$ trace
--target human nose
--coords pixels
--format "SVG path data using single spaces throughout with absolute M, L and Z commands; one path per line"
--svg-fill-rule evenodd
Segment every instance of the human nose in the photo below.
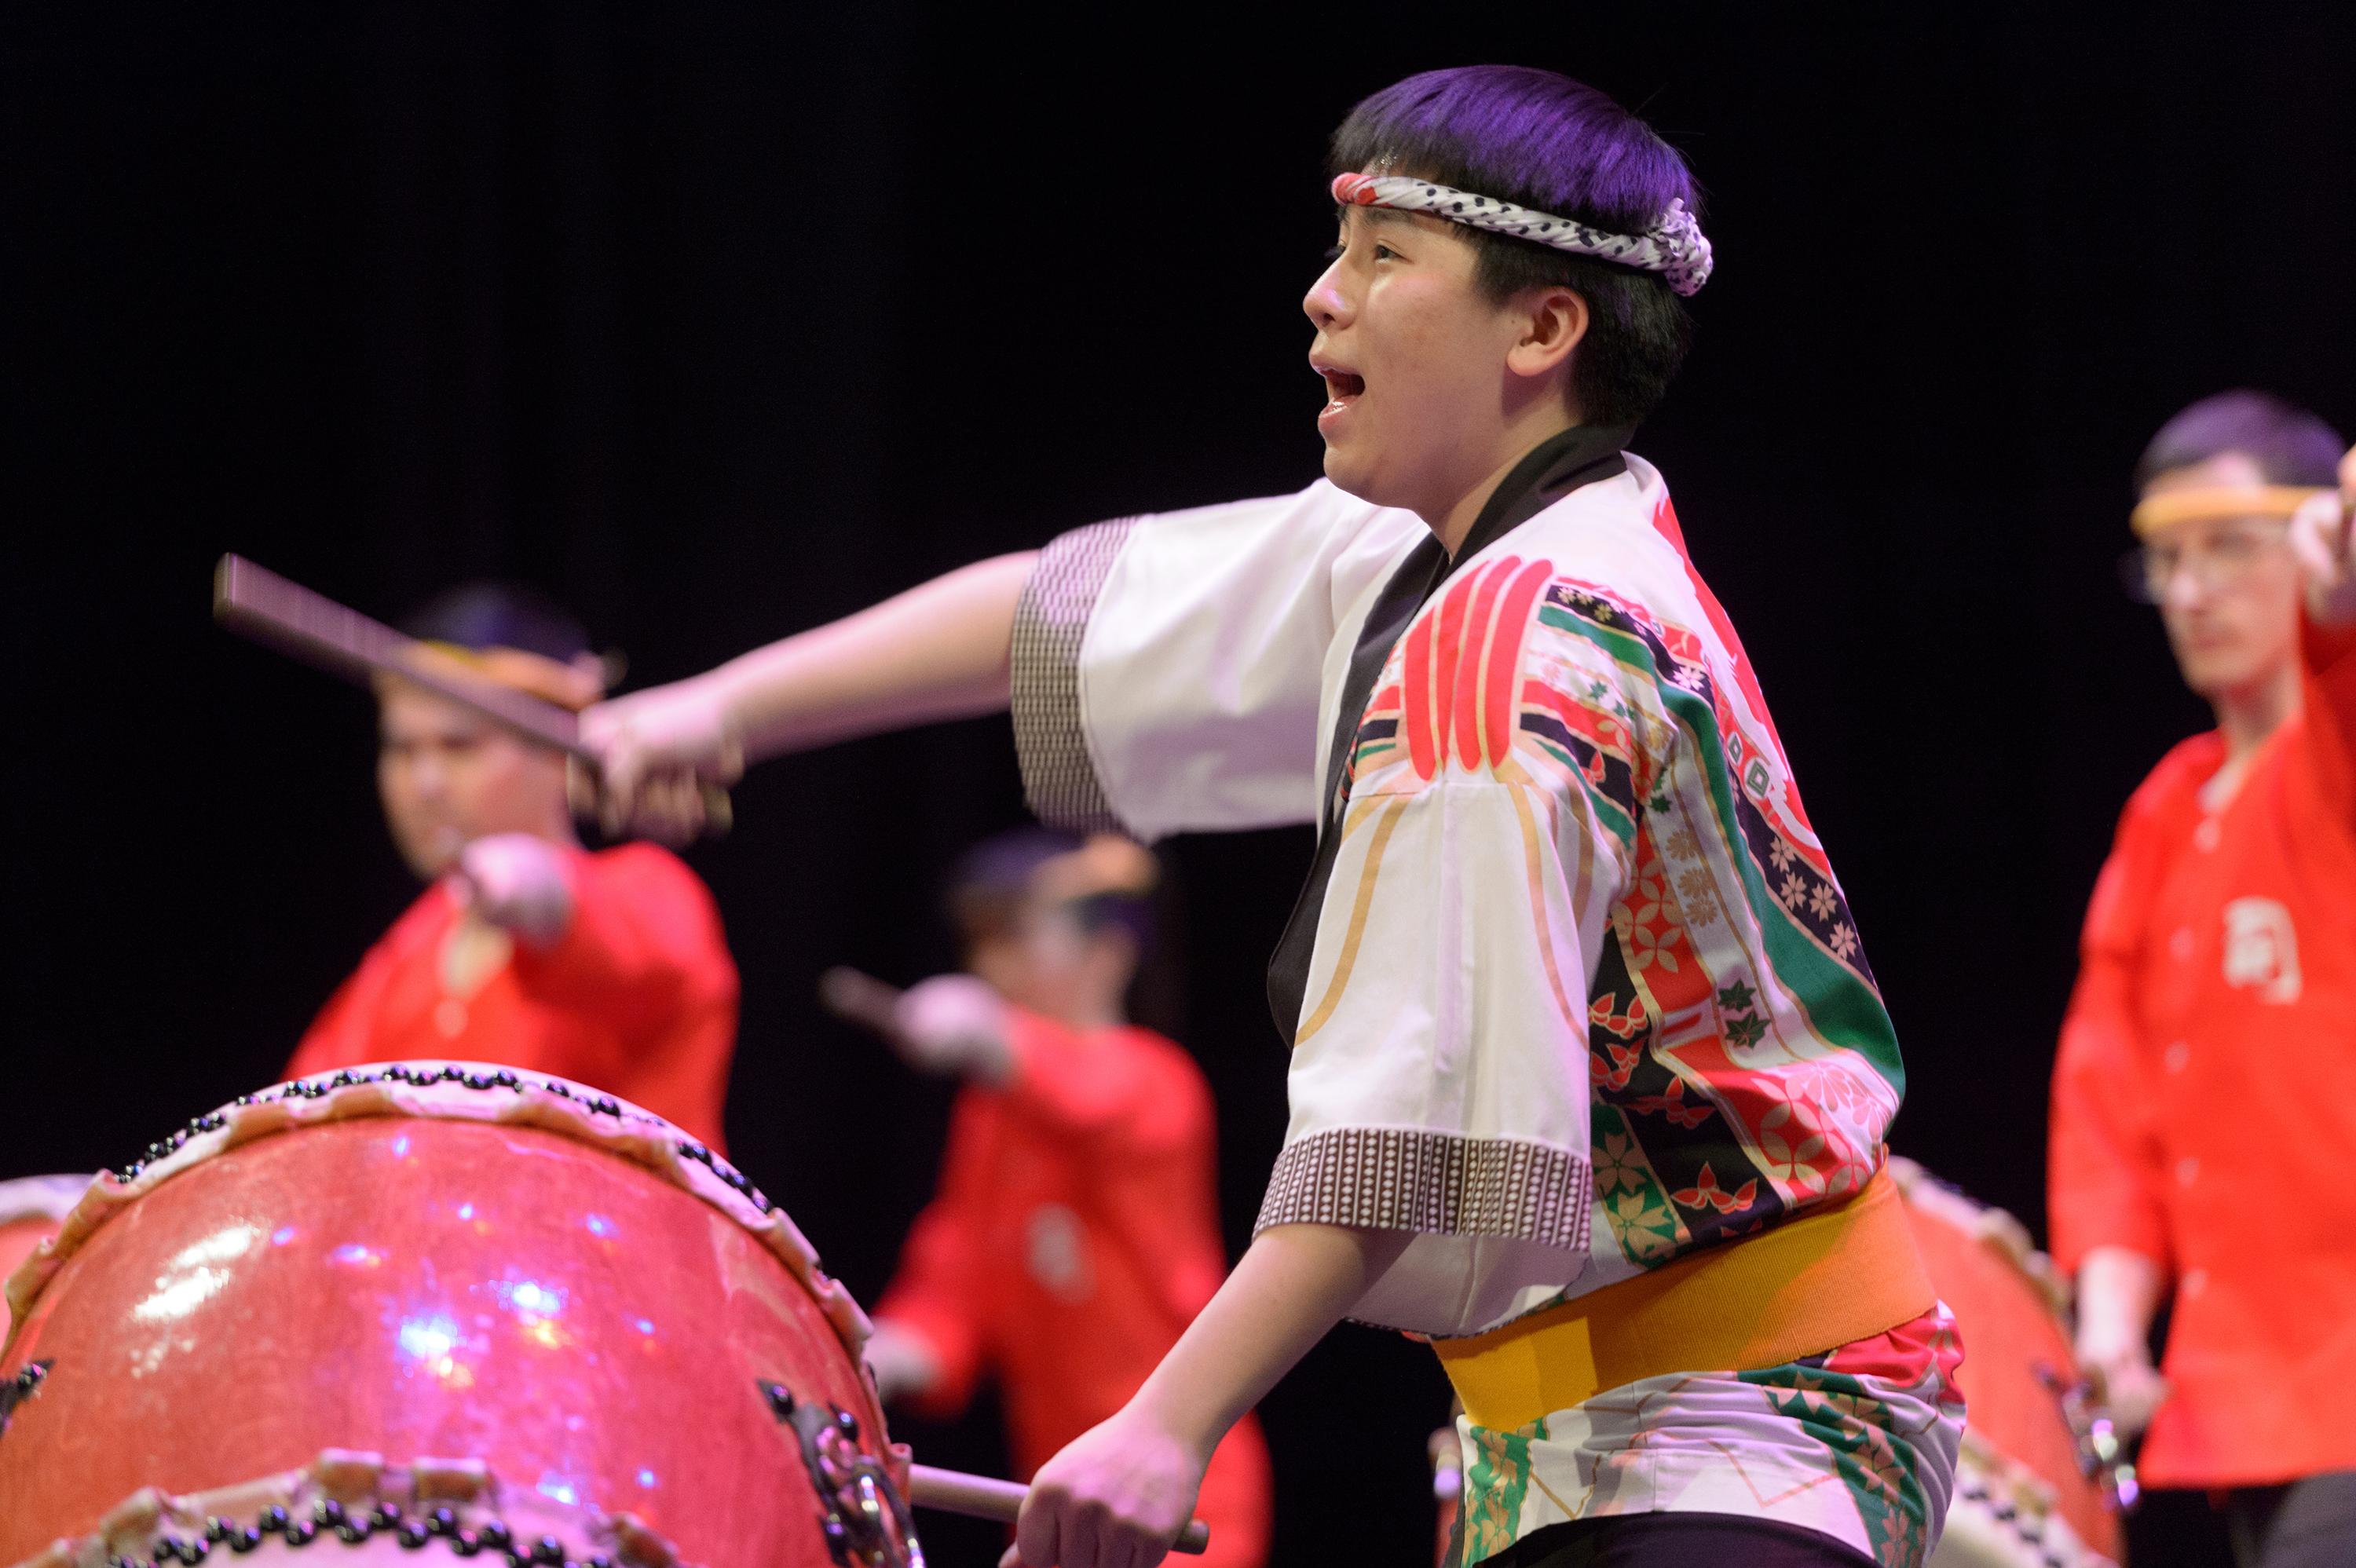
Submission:
M 2156 574 L 2159 579 L 2155 598 L 2161 603 L 2179 608 L 2193 608 L 2202 603 L 2215 586 L 2211 564 L 2198 552 L 2185 550 L 2173 559 L 2158 563 Z
M 1314 281 L 1303 297 L 1302 308 L 1312 324 L 1322 332 L 1345 325 L 1351 314 L 1350 303 L 1340 281 L 1341 259 L 1337 257 Z
M 447 793 L 449 769 L 447 760 L 431 748 L 421 748 L 403 758 L 402 773 L 410 793 L 422 801 L 436 801 Z

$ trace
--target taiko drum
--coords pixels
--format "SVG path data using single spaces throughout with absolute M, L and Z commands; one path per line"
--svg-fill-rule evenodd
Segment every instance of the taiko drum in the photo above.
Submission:
M 514 1563 L 787 1568 L 920 1563 L 904 1507 L 905 1454 L 894 1456 L 858 1357 L 867 1323 L 784 1215 L 723 1161 L 660 1119 L 573 1084 L 466 1064 L 413 1062 L 284 1086 L 198 1118 L 139 1164 L 99 1177 L 51 1241 L 9 1280 L 12 1329 L 0 1366 L 0 1563 L 194 1563 L 210 1554 L 326 1553 L 337 1562 L 503 1554 Z
M 2119 1522 L 2101 1487 L 2081 1468 L 2080 1441 L 2052 1385 L 2074 1376 L 2064 1285 L 2014 1218 L 1939 1182 L 1912 1162 L 1893 1157 L 1889 1166 L 1898 1180 L 1922 1261 L 1939 1296 L 1954 1315 L 1965 1354 L 1960 1379 L 1967 1405 L 1966 1428 L 1955 1491 L 1932 1568 L 2111 1568 L 2121 1553 Z

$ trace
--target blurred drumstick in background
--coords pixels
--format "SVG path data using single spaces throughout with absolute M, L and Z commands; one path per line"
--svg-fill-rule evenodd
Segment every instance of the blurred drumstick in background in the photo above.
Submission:
M 1012 1524 L 1016 1520 L 1029 1489 L 1021 1484 L 919 1465 L 909 1466 L 909 1499 L 916 1506 Z M 1170 1549 L 1173 1552 L 1198 1556 L 1207 1550 L 1210 1531 L 1205 1521 L 1192 1519 Z
M 399 677 L 501 725 L 528 740 L 560 752 L 594 777 L 599 759 L 581 741 L 576 713 L 529 692 L 473 674 L 454 657 L 233 553 L 228 553 L 215 566 L 214 616 L 227 629 L 327 671 L 366 685 L 378 674 Z M 723 834 L 732 822 L 732 805 L 725 790 L 707 782 L 701 785 L 709 832 Z
M 889 1040 L 902 1035 L 897 1008 L 903 995 L 900 989 L 851 967 L 835 965 L 820 974 L 818 991 L 822 1004 L 838 1018 L 869 1029 Z

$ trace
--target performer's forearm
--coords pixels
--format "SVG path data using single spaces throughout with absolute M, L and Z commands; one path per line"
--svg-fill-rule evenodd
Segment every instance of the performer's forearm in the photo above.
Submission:
M 1405 1247 L 1408 1234 L 1310 1224 L 1273 1226 L 1257 1238 L 1219 1290 L 1133 1398 L 1130 1408 L 1206 1456 L 1223 1435 L 1340 1319 Z
M 1009 699 L 1012 636 L 1016 605 L 1036 557 L 1023 553 L 998 557 L 951 572 L 858 613 L 765 646 L 720 667 L 702 678 L 715 685 L 749 761 L 937 720 L 976 716 L 1005 709 Z
M 2080 1266 L 2077 1277 L 2078 1349 L 2082 1357 L 2102 1358 L 2128 1350 L 2143 1352 L 2166 1280 L 2160 1263 L 2125 1247 L 2104 1246 L 2089 1251 Z

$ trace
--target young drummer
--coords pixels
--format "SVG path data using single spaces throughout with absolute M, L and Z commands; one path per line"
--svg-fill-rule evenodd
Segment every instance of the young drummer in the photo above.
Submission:
M 2053 1080 L 2050 1197 L 2054 1253 L 2076 1278 L 2078 1352 L 2128 1430 L 2149 1426 L 2137 1459 L 2147 1484 L 2224 1493 L 2238 1561 L 2270 1567 L 2356 1562 L 2356 1425 L 2318 1392 L 2343 1381 L 2356 1363 L 2356 1200 L 2338 1169 L 2356 1136 L 2356 651 L 2345 587 L 2345 528 L 2329 496 L 2294 520 L 2301 498 L 2331 482 L 2342 443 L 2317 417 L 2255 392 L 2231 392 L 2191 405 L 2161 429 L 2140 463 L 2134 588 L 2158 604 L 2184 679 L 2213 707 L 2218 727 L 2172 749 L 2129 800 L 2085 919 L 2081 975 L 2062 1031 Z M 2147 1343 L 2159 1301 L 2173 1297 L 2163 1383 Z
M 1954 1345 L 1881 1166 L 1903 1079 L 1887 1016 L 1739 641 L 1687 559 L 1662 476 L 1622 446 L 1670 380 L 1710 258 L 1677 154 L 1602 94 L 1549 72 L 1489 66 L 1412 77 L 1359 104 L 1334 137 L 1340 248 L 1307 295 L 1327 477 L 1297 495 L 1100 524 L 587 716 L 617 817 L 675 832 L 693 825 L 692 770 L 723 776 L 748 757 L 1012 702 L 1033 804 L 1053 820 L 1117 821 L 1141 836 L 1306 820 L 1322 824 L 1317 859 L 1269 975 L 1278 1024 L 1291 1045 L 1290 1126 L 1252 1246 L 1130 1404 L 1040 1470 L 1017 1539 L 1033 1568 L 1153 1563 L 1180 1525 L 1216 1438 L 1342 1316 L 1430 1336 L 1465 1404 L 1467 1557 L 1505 1563 L 1918 1563 L 1939 1529 L 1959 1432 Z
M 290 1078 L 405 1057 L 474 1060 L 561 1074 L 642 1104 L 718 1148 L 736 1022 L 738 979 L 711 894 L 692 870 L 669 851 L 645 843 L 587 853 L 573 833 L 564 760 L 423 688 L 391 678 L 380 682 L 379 790 L 397 848 L 427 887 L 324 1008 L 284 1070 Z M 585 632 L 563 611 L 518 589 L 481 583 L 452 591 L 409 619 L 407 629 L 474 673 L 572 708 L 584 707 L 603 692 Z
M 1216 1215 L 1215 1109 L 1201 1071 L 1180 1044 L 1126 1021 L 1125 997 L 1151 929 L 1146 898 L 1159 876 L 1151 854 L 1127 838 L 1033 829 L 999 836 L 968 854 L 954 875 L 950 900 L 969 973 L 937 976 L 900 996 L 847 971 L 830 971 L 825 988 L 837 1009 L 880 1029 L 916 1067 L 962 1078 L 936 1196 L 910 1232 L 896 1275 L 876 1306 L 876 1332 L 866 1351 L 884 1398 L 935 1416 L 955 1413 L 987 1371 L 1001 1390 L 1016 1474 L 1024 1476 L 1126 1403 L 1215 1290 L 1227 1267 Z M 1256 1422 L 1248 1417 L 1226 1435 L 1210 1462 L 1194 1511 L 1210 1528 L 1209 1568 L 1255 1568 L 1266 1559 L 1271 1500 L 1267 1453 Z

